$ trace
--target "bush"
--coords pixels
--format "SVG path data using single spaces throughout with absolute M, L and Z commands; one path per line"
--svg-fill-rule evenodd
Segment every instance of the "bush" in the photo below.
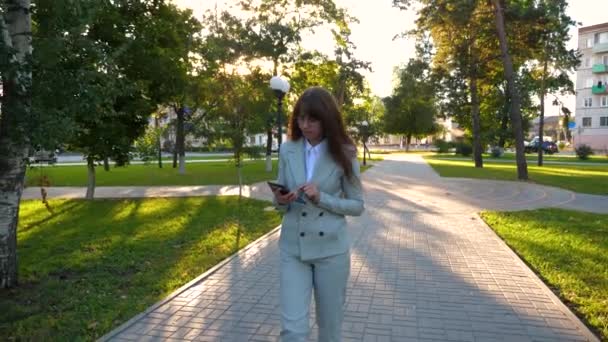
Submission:
M 449 151 L 450 145 L 449 143 L 444 140 L 440 139 L 438 139 L 434 141 L 434 144 L 437 148 L 437 152 L 440 153 L 446 153 Z
M 495 158 L 499 158 L 503 156 L 504 154 L 504 149 L 498 146 L 493 146 L 491 149 L 491 156 Z
M 455 148 L 455 152 L 457 155 L 461 155 L 466 157 L 471 155 L 473 151 L 472 145 L 469 142 L 463 141 L 456 143 Z
M 134 151 L 136 156 L 142 160 L 146 164 L 156 159 L 158 155 L 158 139 L 159 135 L 158 130 L 154 129 L 150 129 L 145 132 L 146 133 L 137 139 L 135 143 L 135 147 Z
M 245 156 L 252 159 L 260 159 L 265 155 L 266 147 L 264 146 L 245 146 L 247 147 L 243 147 L 242 151 Z
M 566 146 L 567 145 L 563 142 L 559 142 L 558 147 L 560 151 L 564 149 Z
M 593 153 L 593 151 L 590 146 L 589 146 L 585 144 L 582 144 L 575 148 L 576 155 L 577 155 L 579 159 L 584 160 L 588 159 L 590 155 L 594 154 Z

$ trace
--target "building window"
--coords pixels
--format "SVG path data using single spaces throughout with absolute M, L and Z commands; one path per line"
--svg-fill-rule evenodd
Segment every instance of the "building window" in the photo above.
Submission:
M 605 32 L 597 34 L 597 42 L 601 44 L 604 43 L 608 43 L 608 32 Z
M 593 40 L 592 38 L 588 38 L 586 41 L 586 47 L 588 48 L 592 48 L 593 46 Z
M 588 68 L 589 67 L 591 66 L 591 58 L 588 57 L 584 59 L 584 67 Z
M 592 123 L 592 118 L 590 117 L 586 117 L 582 118 L 582 126 L 585 127 L 591 127 Z
M 604 116 L 606 117 L 600 117 L 600 126 L 606 127 L 607 125 L 608 127 L 608 116 Z
M 601 106 L 604 107 L 608 107 L 608 96 L 602 96 L 600 100 Z
M 593 86 L 594 82 L 594 80 L 590 78 L 585 80 L 587 81 L 586 82 L 585 87 L 587 88 L 591 88 Z
M 592 98 L 585 98 L 584 101 L 584 107 L 592 107 Z
M 604 55 L 603 57 L 602 55 L 602 63 L 600 64 L 608 65 L 608 55 Z

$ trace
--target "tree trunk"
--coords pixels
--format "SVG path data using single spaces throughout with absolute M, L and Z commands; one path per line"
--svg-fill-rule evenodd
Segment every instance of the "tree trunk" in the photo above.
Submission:
M 2 139 L 0 139 L 0 153 L 2 153 L 3 159 L 2 165 L 0 165 L 0 288 L 5 288 L 17 286 L 17 236 L 18 216 L 21 196 L 23 189 L 26 167 L 27 149 L 11 143 L 6 134 L 2 134 Z
M 235 155 L 237 170 L 237 174 L 239 191 L 237 203 L 237 210 L 236 214 L 237 228 L 235 243 L 235 251 L 238 251 L 240 245 L 241 231 L 241 224 L 240 219 L 241 215 L 242 197 L 242 188 L 243 184 L 242 177 L 242 164 L 240 152 Z
M 507 132 L 508 126 L 508 122 L 509 116 L 507 112 L 508 108 L 507 110 L 503 111 L 501 121 L 501 131 L 498 143 L 498 146 L 504 149 L 506 141 L 505 132 Z
M 543 151 L 542 147 L 544 140 L 544 118 L 545 108 L 546 78 L 548 66 L 547 60 L 545 59 L 543 67 L 543 73 L 541 77 L 540 102 L 540 106 L 539 129 L 539 136 L 538 159 L 538 166 L 543 166 Z
M 95 169 L 95 165 L 94 161 L 92 157 L 88 157 L 87 159 L 88 179 L 86 195 L 86 199 L 91 201 L 94 197 L 95 188 L 96 184 Z
M 17 233 L 19 206 L 24 184 L 27 157 L 30 144 L 24 124 L 30 119 L 31 105 L 31 67 L 29 63 L 32 51 L 31 32 L 30 0 L 15 0 L 6 2 L 3 15 L 0 15 L 0 27 L 5 51 L 10 50 L 15 52 L 8 61 L 16 68 L 15 72 L 3 74 L 2 114 L 0 116 L 0 190 L 0 288 L 7 288 L 16 286 L 18 282 L 17 249 Z
M 267 134 L 266 155 L 266 171 L 268 172 L 272 172 L 272 127 L 269 125 L 267 129 Z
M 176 152 L 179 157 L 179 174 L 185 174 L 185 147 L 184 124 L 184 120 L 185 110 L 183 106 L 179 106 L 181 107 L 176 111 L 177 115 L 176 140 Z
M 475 164 L 475 168 L 483 168 L 483 164 L 482 153 L 483 151 L 481 142 L 480 121 L 480 111 L 478 95 L 478 91 L 477 80 L 476 76 L 472 76 L 470 79 L 471 102 L 472 108 L 472 116 L 473 138 L 473 152 Z
M 161 136 L 159 126 L 159 119 L 158 115 L 155 115 L 155 126 L 157 137 L 158 158 L 158 167 L 160 168 L 164 167 L 162 165 L 162 149 Z
M 503 14 L 503 10 L 499 0 L 491 0 L 495 10 L 495 20 L 501 51 L 510 102 L 510 112 L 512 128 L 515 140 L 517 169 L 518 173 L 518 179 L 523 180 L 528 180 L 528 172 L 524 149 L 524 139 L 522 126 L 521 107 L 521 102 L 519 93 L 515 82 L 515 78 L 511 56 L 509 54 Z
M 104 159 L 104 170 L 106 171 L 110 171 L 109 160 L 108 156 L 107 158 L 106 156 Z
M 405 147 L 406 152 L 410 152 L 409 151 L 411 140 L 411 135 L 407 135 L 406 138 L 406 149 Z

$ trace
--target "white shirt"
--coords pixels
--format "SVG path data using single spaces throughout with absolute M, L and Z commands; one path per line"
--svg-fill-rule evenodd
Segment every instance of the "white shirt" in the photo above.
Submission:
M 324 139 L 318 144 L 316 146 L 312 146 L 305 138 L 305 142 L 306 164 L 305 162 L 306 170 L 306 179 L 308 183 L 312 178 L 315 167 L 317 162 L 322 154 L 326 152 L 326 140 Z

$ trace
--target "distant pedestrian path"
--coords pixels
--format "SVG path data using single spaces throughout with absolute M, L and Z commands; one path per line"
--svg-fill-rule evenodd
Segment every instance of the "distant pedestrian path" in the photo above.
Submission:
M 441 178 L 426 163 L 419 154 L 404 154 L 402 155 L 387 155 L 384 162 L 377 165 L 364 174 L 372 173 L 376 174 L 387 165 L 397 164 L 403 167 L 405 174 L 396 177 L 400 182 L 395 185 L 413 198 L 425 201 L 427 206 L 436 203 L 435 199 L 428 199 L 429 195 L 439 198 L 448 197 L 467 207 L 472 211 L 488 210 L 521 210 L 548 207 L 554 207 L 600 213 L 608 213 L 608 196 L 581 194 L 557 188 L 522 182 L 450 178 Z M 207 186 L 132 186 L 96 187 L 95 198 L 180 197 L 218 195 L 238 195 L 238 185 L 209 185 Z M 49 198 L 85 198 L 86 187 L 52 187 L 47 189 Z M 271 200 L 272 195 L 264 182 L 243 186 L 243 194 L 248 197 Z M 31 187 L 24 190 L 23 199 L 40 199 L 40 188 Z

